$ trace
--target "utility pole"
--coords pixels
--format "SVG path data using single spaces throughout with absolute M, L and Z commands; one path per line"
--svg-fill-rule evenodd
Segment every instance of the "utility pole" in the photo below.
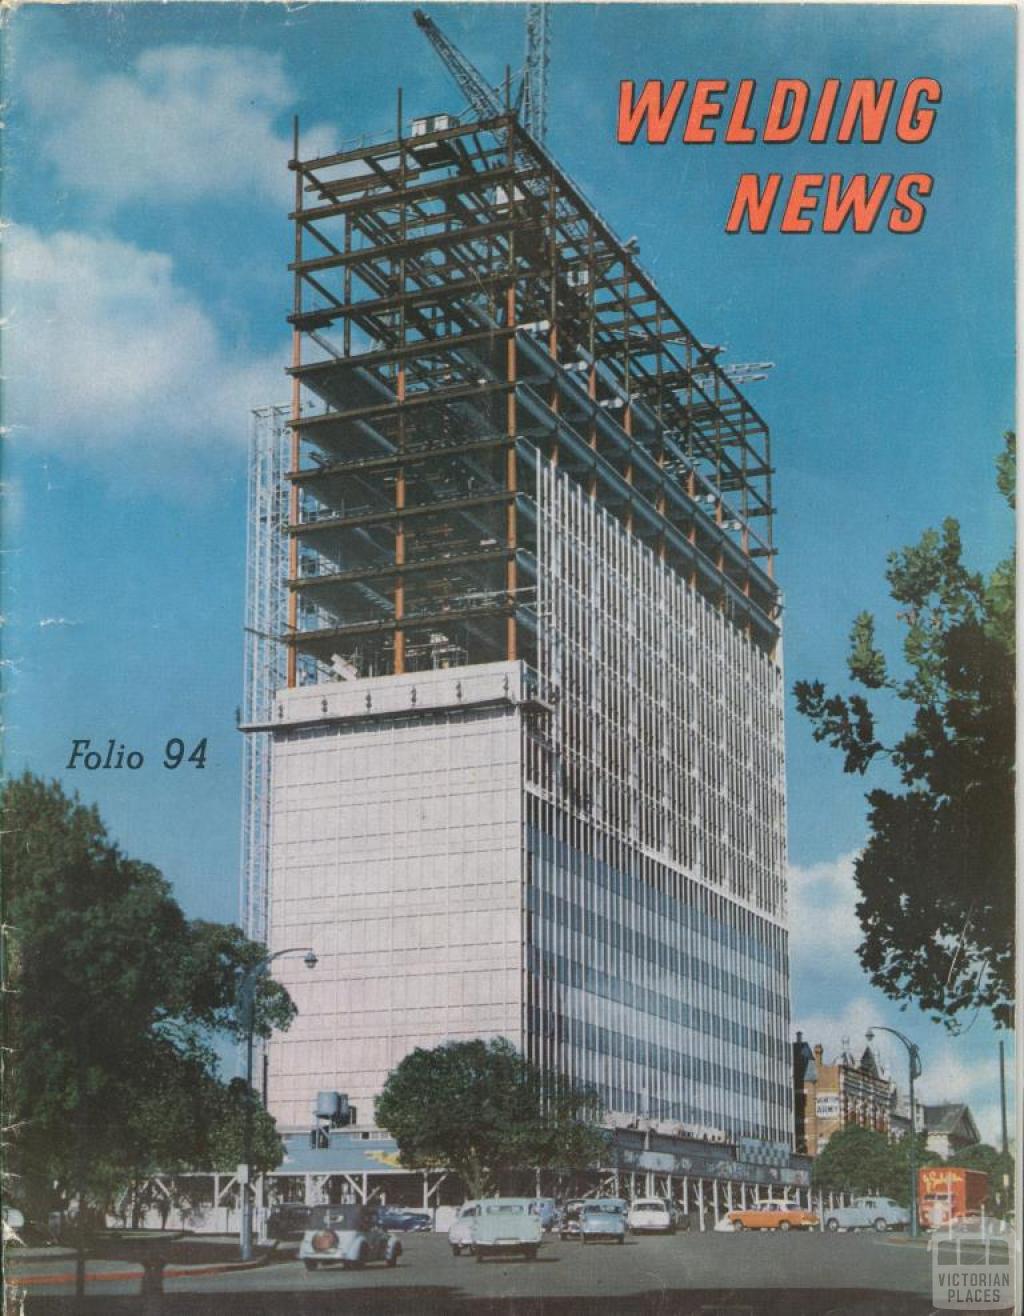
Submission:
M 238 1170 L 241 1215 L 240 1222 L 240 1258 L 245 1262 L 253 1259 L 253 1199 L 252 1195 L 253 1125 L 253 1050 L 255 1019 L 255 995 L 258 981 L 273 961 L 283 956 L 304 953 L 304 962 L 309 970 L 314 969 L 319 961 L 312 948 L 300 947 L 283 949 L 267 956 L 243 972 L 238 991 L 238 1012 L 239 1022 L 246 1036 L 246 1095 L 243 1130 L 243 1161 Z
M 1005 1064 L 1004 1041 L 999 1039 L 999 1063 L 1000 1085 L 1001 1115 L 1001 1150 L 1004 1157 L 1008 1155 L 1009 1150 L 1008 1141 L 1007 1108 L 1005 1073 Z
M 908 1155 L 910 1182 L 910 1236 L 917 1239 L 919 1233 L 917 1179 L 917 1160 L 915 1090 L 915 1080 L 921 1076 L 922 1068 L 919 1047 L 906 1036 L 897 1030 L 883 1026 L 875 1025 L 866 1032 L 866 1038 L 870 1042 L 877 1031 L 887 1032 L 898 1039 L 906 1048 L 908 1056 L 910 1124 Z

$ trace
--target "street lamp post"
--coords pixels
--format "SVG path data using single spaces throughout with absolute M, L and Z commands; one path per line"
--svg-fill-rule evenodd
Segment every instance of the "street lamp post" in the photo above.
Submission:
M 319 962 L 312 948 L 285 948 L 268 956 L 245 971 L 239 986 L 238 1006 L 239 1020 L 246 1034 L 246 1095 L 243 1142 L 243 1163 L 239 1186 L 241 1195 L 240 1254 L 242 1261 L 252 1260 L 253 1206 L 250 1185 L 252 1156 L 253 1114 L 253 1061 L 256 983 L 274 960 L 286 955 L 303 954 L 306 967 L 313 970 Z
M 917 1205 L 917 1166 L 915 1088 L 915 1079 L 921 1077 L 922 1067 L 919 1047 L 898 1030 L 883 1026 L 874 1026 L 866 1031 L 866 1038 L 870 1042 L 877 1031 L 886 1032 L 896 1037 L 904 1046 L 908 1052 L 909 1074 L 910 1135 L 908 1160 L 911 1180 L 910 1203 L 910 1230 L 912 1238 L 918 1238 L 919 1228 Z

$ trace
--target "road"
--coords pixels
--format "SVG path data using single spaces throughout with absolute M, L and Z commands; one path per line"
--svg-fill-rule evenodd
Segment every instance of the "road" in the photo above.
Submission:
M 888 1234 L 753 1234 L 682 1233 L 675 1236 L 629 1237 L 624 1245 L 546 1241 L 537 1260 L 453 1258 L 443 1235 L 404 1235 L 404 1253 L 396 1269 L 375 1265 L 358 1272 L 332 1268 L 308 1274 L 298 1261 L 282 1260 L 258 1269 L 166 1279 L 164 1297 L 143 1308 L 138 1279 L 90 1279 L 86 1311 L 107 1313 L 142 1312 L 174 1316 L 274 1316 L 278 1313 L 413 1313 L 418 1316 L 464 1312 L 513 1313 L 517 1316 L 616 1315 L 635 1312 L 709 1316 L 923 1316 L 930 1311 L 930 1259 L 925 1247 Z M 26 1290 L 25 1313 L 71 1313 L 71 1285 L 33 1282 Z M 17 1262 L 11 1280 L 19 1273 L 67 1275 L 68 1263 L 38 1259 Z

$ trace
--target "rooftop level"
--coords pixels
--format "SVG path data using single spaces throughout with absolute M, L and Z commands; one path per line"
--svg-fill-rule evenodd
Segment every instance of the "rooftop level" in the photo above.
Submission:
M 293 363 L 288 632 L 290 685 L 340 674 L 383 675 L 438 666 L 437 651 L 447 649 L 446 665 L 536 659 L 536 490 L 538 464 L 552 461 L 767 650 L 779 637 L 779 593 L 772 576 L 772 471 L 768 427 L 718 362 L 718 349 L 698 340 L 638 263 L 634 241 L 623 242 L 511 113 L 471 124 L 438 115 L 393 138 L 306 160 L 295 151 Z

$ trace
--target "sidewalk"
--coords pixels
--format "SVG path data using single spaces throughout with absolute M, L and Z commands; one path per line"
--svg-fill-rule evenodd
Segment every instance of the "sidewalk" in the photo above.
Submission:
M 101 1280 L 108 1282 L 141 1280 L 148 1270 L 156 1270 L 163 1259 L 162 1273 L 163 1279 L 210 1275 L 255 1269 L 291 1259 L 290 1253 L 274 1244 L 259 1250 L 259 1254 L 251 1261 L 238 1260 L 238 1239 L 213 1236 L 154 1237 L 106 1241 L 86 1255 L 86 1282 Z M 75 1249 L 58 1247 L 9 1247 L 5 1259 L 5 1283 L 6 1287 L 61 1286 L 75 1283 Z M 145 1251 L 149 1254 L 133 1256 Z

